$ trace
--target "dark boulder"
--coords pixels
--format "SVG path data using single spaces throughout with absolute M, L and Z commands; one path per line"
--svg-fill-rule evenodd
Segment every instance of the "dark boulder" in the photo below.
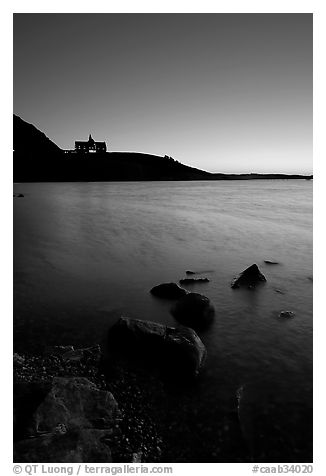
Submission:
M 187 270 L 186 273 L 186 275 L 192 275 L 196 274 L 196 272 L 189 270 Z
M 155 351 L 158 347 L 161 347 L 164 341 L 166 332 L 166 326 L 158 323 L 125 317 L 121 317 L 118 321 L 109 331 L 108 337 L 109 347 L 109 351 L 119 352 L 124 355 L 144 352 L 146 354 L 151 350 Z
M 233 288 L 238 288 L 242 286 L 245 286 L 249 288 L 253 288 L 254 287 L 261 282 L 265 282 L 266 280 L 265 276 L 260 272 L 258 267 L 255 263 L 241 273 L 232 281 L 231 286 Z
M 150 292 L 155 296 L 158 297 L 172 299 L 177 299 L 187 294 L 187 291 L 181 288 L 175 283 L 170 282 L 172 283 L 163 283 L 152 288 Z
M 171 310 L 172 315 L 181 323 L 188 326 L 196 329 L 200 329 L 205 327 L 214 319 L 215 310 L 209 299 L 205 296 L 197 293 L 189 293 L 179 300 Z
M 169 375 L 188 376 L 194 376 L 198 374 L 204 362 L 206 354 L 206 350 L 204 345 L 194 330 L 184 327 L 174 328 L 153 322 L 121 317 L 117 323 L 110 329 L 108 337 L 109 349 L 112 352 L 117 352 L 124 357 L 141 358 L 150 365 L 157 365 Z
M 179 280 L 180 284 L 191 284 L 202 283 L 209 282 L 209 279 L 205 277 L 206 278 L 186 278 Z

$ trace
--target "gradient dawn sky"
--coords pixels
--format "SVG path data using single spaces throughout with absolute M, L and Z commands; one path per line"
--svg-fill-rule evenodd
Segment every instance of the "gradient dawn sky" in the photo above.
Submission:
M 74 140 L 87 140 L 90 132 L 96 141 L 106 140 L 111 151 L 136 151 L 170 156 L 188 165 L 214 172 L 257 172 L 312 173 L 312 14 L 104 14 L 14 14 L 14 113 L 39 128 L 61 148 L 74 148 Z

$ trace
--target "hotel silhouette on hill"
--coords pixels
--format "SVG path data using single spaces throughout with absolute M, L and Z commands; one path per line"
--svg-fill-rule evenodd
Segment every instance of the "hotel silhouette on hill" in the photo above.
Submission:
M 94 141 L 90 133 L 88 141 L 75 141 L 75 149 L 69 150 L 65 150 L 65 153 L 80 153 L 84 154 L 93 153 L 105 153 L 107 150 L 106 142 L 102 142 Z

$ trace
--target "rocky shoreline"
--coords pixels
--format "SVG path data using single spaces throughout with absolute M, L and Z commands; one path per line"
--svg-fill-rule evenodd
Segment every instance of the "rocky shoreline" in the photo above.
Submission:
M 40 356 L 14 354 L 14 462 L 120 462 L 162 463 L 167 462 L 241 462 L 250 461 L 245 441 L 242 436 L 236 413 L 226 414 L 217 410 L 216 421 L 209 427 L 200 422 L 200 417 L 193 408 L 191 398 L 197 391 L 198 378 L 180 382 L 166 378 L 158 369 L 150 364 L 141 366 L 136 362 L 119 360 L 108 362 L 98 346 L 87 349 L 69 349 L 59 346 L 48 349 Z M 113 398 L 109 400 L 117 410 L 114 420 L 105 425 L 105 419 L 98 414 L 98 407 L 92 408 L 91 415 L 87 417 L 92 424 L 69 430 L 65 424 L 60 423 L 61 418 L 55 403 L 49 396 L 54 390 L 66 410 L 64 420 L 69 423 L 71 411 L 75 420 L 84 420 L 82 411 L 71 408 L 71 401 L 79 401 L 79 392 L 74 388 L 78 384 L 87 394 L 87 400 L 92 401 L 92 392 L 109 392 Z M 42 427 L 39 421 L 49 420 L 48 415 L 58 416 L 52 429 Z M 65 350 L 71 354 L 71 358 L 63 358 Z M 71 395 L 66 403 L 63 397 L 67 394 Z
M 200 398 L 199 384 L 207 353 L 204 345 L 194 329 L 209 325 L 214 317 L 215 310 L 206 296 L 182 289 L 175 283 L 164 283 L 153 288 L 151 292 L 157 299 L 176 299 L 170 311 L 181 325 L 170 327 L 158 323 L 122 317 L 110 329 L 105 343 L 89 347 L 57 346 L 47 347 L 36 355 L 14 354 L 14 462 L 21 462 L 203 462 L 244 462 L 253 460 L 253 442 L 255 438 L 255 461 L 264 461 L 266 445 L 279 447 L 281 438 L 272 430 L 266 441 L 257 441 L 257 434 L 253 434 L 247 412 L 248 390 L 241 387 L 235 394 L 228 411 L 219 406 L 218 395 L 214 407 L 215 421 L 204 427 L 193 399 L 194 395 Z M 266 279 L 253 264 L 232 281 L 231 288 L 244 287 L 251 290 Z M 294 317 L 293 312 L 283 310 L 279 317 Z M 268 425 L 267 417 L 263 416 L 257 427 Z M 282 455 L 277 453 L 276 460 L 281 461 Z
M 62 454 L 61 448 L 52 445 L 52 449 L 45 451 L 42 441 L 50 434 L 58 432 L 49 430 L 43 432 L 36 425 L 35 420 L 40 418 L 44 402 L 53 389 L 59 385 L 63 387 L 82 379 L 83 389 L 87 387 L 96 389 L 93 393 L 102 392 L 112 395 L 118 410 L 113 420 L 106 425 L 99 417 L 99 408 L 92 408 L 91 415 L 94 423 L 78 428 L 79 433 L 85 429 L 106 430 L 106 434 L 101 435 L 107 448 L 103 447 L 102 451 L 105 461 L 128 462 L 136 461 L 149 462 L 159 461 L 161 454 L 161 441 L 150 414 L 149 403 L 153 396 L 153 389 L 158 397 L 162 392 L 158 379 L 148 373 L 116 363 L 109 365 L 105 360 L 99 346 L 75 350 L 72 346 L 64 347 L 59 346 L 46 349 L 42 355 L 32 356 L 14 354 L 14 462 L 64 462 L 67 457 L 66 462 L 96 462 L 103 461 L 99 457 L 97 441 L 91 438 L 84 442 L 87 451 L 77 456 L 78 460 L 72 459 L 72 447 L 68 454 Z M 76 417 L 75 409 L 71 409 L 71 403 L 60 396 L 66 414 L 73 413 L 74 419 L 83 417 L 83 408 Z M 55 400 L 48 405 L 47 415 L 51 409 L 58 414 L 58 423 L 60 423 L 60 417 Z M 78 399 L 74 388 L 70 386 L 68 393 Z M 66 437 L 70 430 L 65 428 L 63 435 Z M 92 391 L 88 396 L 89 401 L 93 398 Z M 77 432 L 74 427 L 74 437 Z

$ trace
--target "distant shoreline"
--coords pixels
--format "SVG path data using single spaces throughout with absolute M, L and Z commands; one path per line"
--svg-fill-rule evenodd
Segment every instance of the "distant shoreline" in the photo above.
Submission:
M 264 174 L 260 175 L 258 174 L 253 177 L 247 176 L 245 173 L 245 176 L 229 175 L 226 174 L 224 177 L 212 178 L 190 179 L 127 179 L 95 180 L 24 180 L 14 181 L 13 184 L 28 183 L 100 183 L 123 182 L 199 182 L 222 181 L 233 181 L 238 180 L 238 181 L 261 180 L 303 180 L 312 181 L 314 176 L 297 176 L 299 175 L 289 176 L 285 175 L 281 177 L 279 173 L 274 176 L 270 175 L 266 176 Z

